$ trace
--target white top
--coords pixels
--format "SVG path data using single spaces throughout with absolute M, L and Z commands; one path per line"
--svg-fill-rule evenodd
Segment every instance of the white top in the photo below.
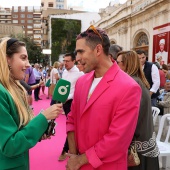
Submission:
M 78 68 L 75 66 L 74 66 L 69 70 L 65 69 L 63 72 L 62 77 L 62 79 L 64 79 L 70 82 L 71 84 L 70 94 L 69 95 L 67 100 L 72 99 L 73 99 L 74 92 L 75 88 L 75 86 L 77 79 L 83 75 L 85 73 L 80 72 Z
M 55 76 L 57 73 L 59 77 L 58 69 L 57 68 L 53 68 L 50 73 L 50 84 L 53 84 L 51 83 L 56 84 L 57 81 L 56 80 Z
M 96 87 L 100 81 L 101 81 L 102 77 L 98 78 L 94 78 L 94 79 L 92 83 L 91 88 L 90 88 L 87 100 L 89 100 L 89 99 L 91 96 Z
M 150 91 L 154 93 L 156 93 L 160 86 L 160 78 L 159 71 L 156 65 L 154 64 L 152 64 L 151 73 L 152 80 L 153 84 L 151 88 L 150 86 Z M 143 67 L 144 69 L 144 64 Z

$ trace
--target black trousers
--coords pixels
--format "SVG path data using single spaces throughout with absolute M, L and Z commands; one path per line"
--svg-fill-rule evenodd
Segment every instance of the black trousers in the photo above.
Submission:
M 72 99 L 68 100 L 64 105 L 63 103 L 63 109 L 65 113 L 65 114 L 67 118 L 68 113 L 70 112 L 71 108 Z M 65 142 L 63 149 L 62 153 L 63 152 L 65 152 L 63 151 L 68 152 L 69 148 L 67 136 Z
M 35 89 L 34 92 L 34 97 L 35 101 L 37 99 L 39 99 L 39 95 L 40 87 L 39 87 Z M 40 81 L 41 80 L 36 80 L 36 83 L 37 85 Z

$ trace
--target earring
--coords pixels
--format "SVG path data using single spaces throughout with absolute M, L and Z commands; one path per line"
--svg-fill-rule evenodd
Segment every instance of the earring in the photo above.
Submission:
M 12 69 L 10 65 L 8 65 L 9 70 L 11 70 Z

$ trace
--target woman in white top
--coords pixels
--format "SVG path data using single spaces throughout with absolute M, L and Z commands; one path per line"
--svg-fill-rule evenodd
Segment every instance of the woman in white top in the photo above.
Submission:
M 54 88 L 56 84 L 60 77 L 59 76 L 58 68 L 59 68 L 60 63 L 56 61 L 55 61 L 53 65 L 53 68 L 50 73 L 50 85 L 51 83 L 50 88 L 50 93 L 52 96 Z M 52 105 L 57 102 L 52 99 L 50 105 Z

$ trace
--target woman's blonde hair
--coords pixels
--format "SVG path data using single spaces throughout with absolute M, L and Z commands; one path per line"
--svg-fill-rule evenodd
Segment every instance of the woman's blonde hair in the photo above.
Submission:
M 55 61 L 53 65 L 53 68 L 58 68 L 60 64 L 59 62 Z
M 18 53 L 20 50 L 20 48 L 21 46 L 25 46 L 25 43 L 20 41 L 16 41 L 11 45 L 7 48 L 7 42 L 11 39 L 9 38 L 2 38 L 0 42 L 0 82 L 6 89 L 10 94 L 13 99 L 14 102 L 18 111 L 19 119 L 19 127 L 24 126 L 31 120 L 33 116 L 28 104 L 27 99 L 26 92 L 22 85 L 21 85 L 17 79 L 16 81 L 10 71 L 10 69 L 7 62 L 7 56 L 10 58 L 12 58 L 14 53 Z
M 125 69 L 124 71 L 128 74 L 128 75 L 133 76 L 139 77 L 144 84 L 149 90 L 150 86 L 146 78 L 142 69 L 142 67 L 140 63 L 140 61 L 136 52 L 131 50 L 132 51 L 122 51 L 117 54 L 117 58 L 120 54 L 122 57 L 122 62 Z

